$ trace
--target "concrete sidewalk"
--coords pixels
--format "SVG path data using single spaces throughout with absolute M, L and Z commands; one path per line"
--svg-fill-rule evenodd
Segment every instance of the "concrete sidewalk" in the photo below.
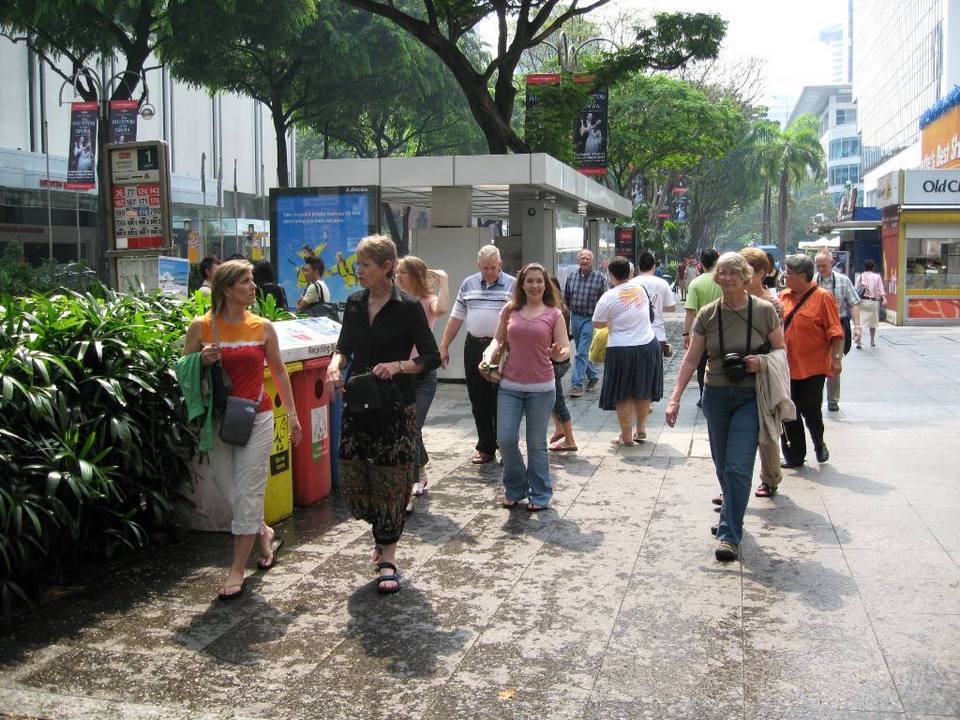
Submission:
M 552 457 L 556 495 L 550 510 L 535 515 L 497 506 L 498 465 L 472 466 L 473 428 L 464 386 L 442 385 L 428 422 L 430 488 L 408 524 L 398 555 L 405 586 L 400 594 L 380 598 L 374 590 L 369 529 L 350 518 L 337 497 L 305 510 L 278 526 L 288 540 L 274 571 L 250 575 L 248 596 L 227 606 L 214 600 L 229 555 L 227 536 L 199 534 L 113 571 L 84 592 L 49 604 L 3 639 L 0 655 L 0 712 L 47 718 L 429 718 L 745 718 L 847 719 L 960 717 L 960 330 L 881 327 L 878 349 L 853 350 L 845 363 L 841 409 L 826 419 L 831 463 L 789 473 L 773 500 L 750 499 L 742 563 L 715 563 L 709 526 L 717 521 L 709 499 L 718 492 L 702 417 L 695 407 L 696 385 L 687 391 L 677 428 L 667 428 L 656 405 L 645 445 L 614 451 L 608 444 L 617 432 L 614 415 L 597 410 L 595 392 L 571 402 L 580 452 Z M 680 358 L 672 359 L 668 374 L 668 393 Z

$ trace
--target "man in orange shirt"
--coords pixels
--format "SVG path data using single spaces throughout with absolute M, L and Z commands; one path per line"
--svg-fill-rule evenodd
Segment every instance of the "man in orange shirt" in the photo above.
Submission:
M 781 446 L 785 460 L 780 465 L 785 468 L 797 468 L 805 462 L 806 442 L 803 427 L 803 421 L 809 430 L 818 463 L 829 461 L 829 452 L 823 440 L 822 400 L 825 378 L 839 376 L 842 369 L 844 334 L 835 299 L 830 291 L 819 288 L 814 279 L 815 270 L 813 261 L 805 255 L 792 255 L 785 260 L 787 289 L 779 296 L 783 304 L 784 332 L 791 378 L 791 397 L 797 409 L 797 420 L 784 423 Z

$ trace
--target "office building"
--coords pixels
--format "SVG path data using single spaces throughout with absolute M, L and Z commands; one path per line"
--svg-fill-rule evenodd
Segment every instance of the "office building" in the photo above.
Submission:
M 178 255 L 187 256 L 187 236 L 192 229 L 205 241 L 207 251 L 227 255 L 239 250 L 248 253 L 268 241 L 268 189 L 276 184 L 276 139 L 268 110 L 255 100 L 231 94 L 214 95 L 174 80 L 153 58 L 147 60 L 145 77 L 155 114 L 150 119 L 138 118 L 137 140 L 163 139 L 170 144 L 173 233 Z M 72 85 L 55 73 L 24 45 L 0 36 L 0 181 L 0 245 L 17 242 L 30 262 L 39 262 L 51 253 L 59 262 L 82 258 L 90 262 L 91 242 L 96 230 L 96 194 L 92 191 L 65 191 L 72 100 L 76 100 Z M 112 88 L 110 77 L 123 67 L 118 63 L 105 62 L 94 68 L 104 84 Z M 292 138 L 287 138 L 291 175 L 296 162 Z M 222 191 L 219 195 L 215 173 L 222 158 Z M 234 166 L 236 170 L 236 190 L 234 194 Z M 206 178 L 204 194 L 202 176 Z

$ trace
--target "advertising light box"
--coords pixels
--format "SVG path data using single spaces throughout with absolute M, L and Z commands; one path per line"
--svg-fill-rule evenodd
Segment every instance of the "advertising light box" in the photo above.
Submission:
M 379 225 L 378 189 L 369 187 L 340 187 L 336 188 L 276 188 L 270 190 L 271 220 L 271 260 L 279 283 L 283 286 L 290 306 L 294 307 L 308 284 L 302 270 L 306 257 L 320 257 L 325 265 L 324 280 L 330 291 L 332 302 L 341 303 L 351 294 L 361 289 L 356 276 L 356 247 L 363 237 L 377 232 Z

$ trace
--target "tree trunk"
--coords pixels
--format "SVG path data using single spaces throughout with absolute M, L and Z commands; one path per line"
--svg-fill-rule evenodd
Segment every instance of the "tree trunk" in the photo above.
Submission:
M 761 244 L 766 245 L 770 244 L 771 206 L 771 190 L 769 180 L 766 180 L 764 184 L 763 201 L 762 215 Z
M 287 125 L 279 105 L 272 105 L 270 109 L 276 137 L 277 161 L 277 173 L 278 187 L 285 188 L 289 187 L 289 177 L 288 158 L 286 142 L 286 133 Z
M 790 185 L 788 172 L 784 169 L 781 173 L 780 182 L 778 204 L 778 244 L 782 256 L 786 255 L 786 239 L 787 229 L 789 194 Z

